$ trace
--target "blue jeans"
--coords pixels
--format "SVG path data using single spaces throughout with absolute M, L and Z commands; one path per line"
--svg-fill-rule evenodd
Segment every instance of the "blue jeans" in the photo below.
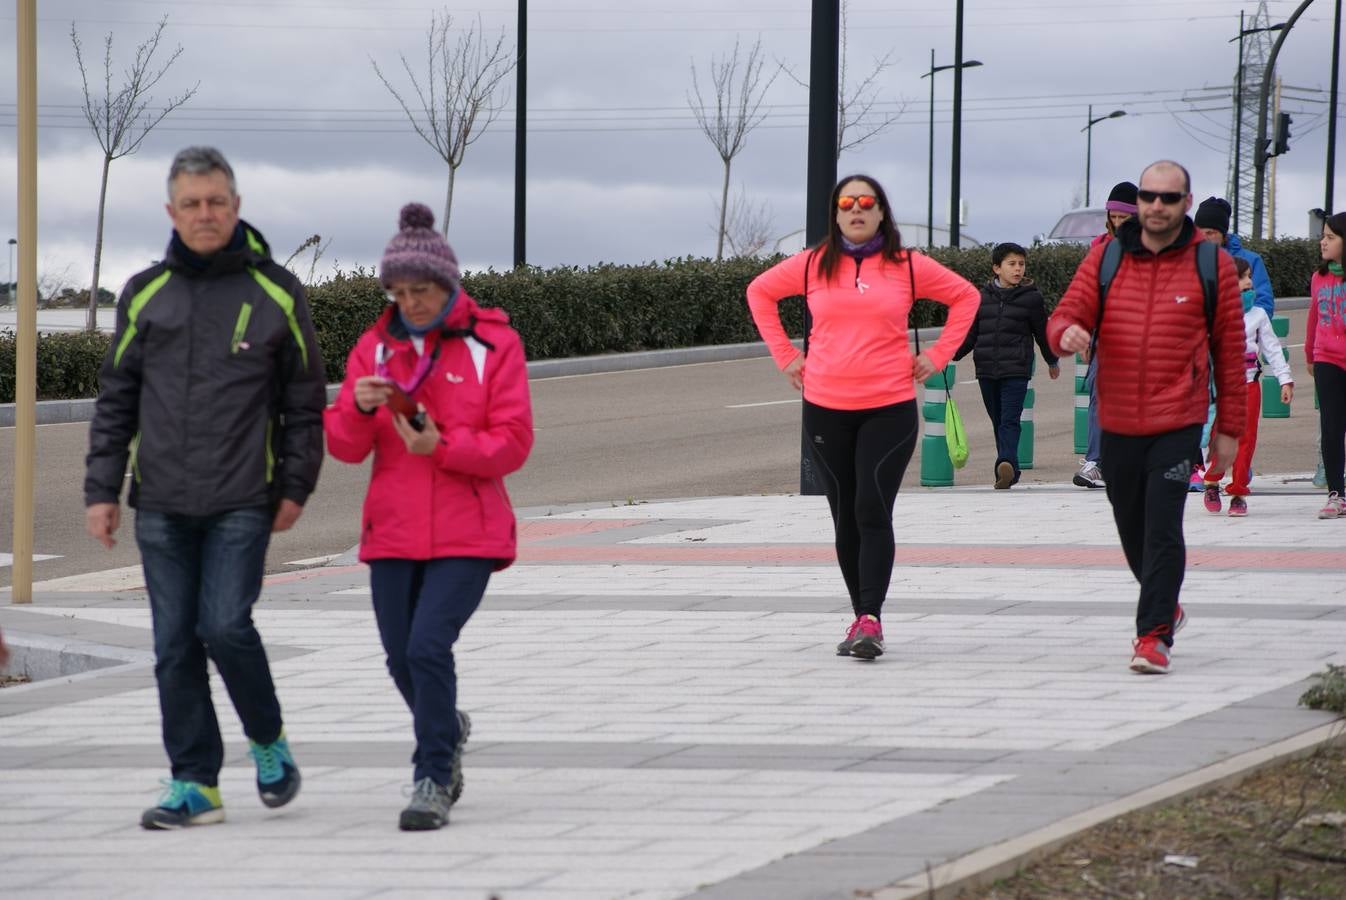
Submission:
M 992 423 L 996 441 L 997 452 L 995 466 L 1004 461 L 1010 462 L 1014 471 L 1013 483 L 1017 483 L 1021 474 L 1018 455 L 1021 432 L 1021 418 L 1029 382 L 1028 378 L 1004 378 L 1000 379 L 978 379 L 985 406 Z
M 1086 376 L 1086 384 L 1089 395 L 1088 414 L 1088 427 L 1087 448 L 1085 456 L 1086 462 L 1099 463 L 1101 456 L 1101 429 L 1098 418 L 1097 407 L 1096 375 L 1097 369 L 1096 356 L 1092 356 L 1088 365 Z
M 450 784 L 454 750 L 460 738 L 457 716 L 456 676 L 453 645 L 481 601 L 495 561 L 476 558 L 441 558 L 425 561 L 394 559 L 373 560 L 369 563 L 374 610 L 390 674 L 413 715 L 416 748 L 413 755 L 414 781 L 428 777 L 441 786 Z
M 140 551 L 151 605 L 163 738 L 174 778 L 215 786 L 223 760 L 223 744 L 208 681 L 207 656 L 215 663 L 248 737 L 262 744 L 274 742 L 282 732 L 281 713 L 263 644 L 250 615 L 259 595 L 273 516 L 267 507 L 255 507 L 205 516 L 186 516 L 138 509 L 135 519 L 135 535 Z

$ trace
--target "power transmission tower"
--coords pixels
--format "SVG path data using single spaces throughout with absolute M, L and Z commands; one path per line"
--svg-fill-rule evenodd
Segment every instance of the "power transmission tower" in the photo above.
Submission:
M 1245 220 L 1250 217 L 1254 206 L 1255 168 L 1254 160 L 1256 151 L 1259 90 L 1275 38 L 1275 32 L 1270 29 L 1271 23 L 1266 0 L 1260 0 L 1257 11 L 1251 18 L 1241 18 L 1241 33 L 1239 39 L 1241 65 L 1236 71 L 1233 87 L 1234 93 L 1233 126 L 1231 130 L 1229 161 L 1228 195 L 1234 210 L 1233 228 L 1238 231 L 1241 215 Z

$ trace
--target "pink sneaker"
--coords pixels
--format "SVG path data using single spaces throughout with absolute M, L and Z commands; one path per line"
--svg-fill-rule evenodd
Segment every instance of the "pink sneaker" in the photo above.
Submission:
M 1218 485 L 1207 484 L 1205 487 L 1203 501 L 1206 510 L 1213 514 L 1217 514 L 1221 512 L 1222 506 L 1220 495 L 1220 490 Z
M 1228 515 L 1232 517 L 1244 517 L 1248 515 L 1248 508 L 1246 500 L 1241 496 L 1233 496 L 1231 500 L 1228 512 Z
M 1346 517 L 1346 502 L 1335 492 L 1330 492 L 1323 508 L 1318 512 L 1318 519 L 1334 519 Z
M 856 618 L 847 631 L 845 638 L 836 646 L 836 655 L 841 656 L 850 656 L 852 646 L 860 627 L 863 616 Z
M 850 655 L 860 659 L 872 660 L 884 653 L 883 631 L 880 622 L 872 616 L 866 615 L 857 619 L 855 635 L 850 647 Z

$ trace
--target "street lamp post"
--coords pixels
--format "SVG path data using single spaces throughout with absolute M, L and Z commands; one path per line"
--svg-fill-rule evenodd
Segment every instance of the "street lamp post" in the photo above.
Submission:
M 926 245 L 928 249 L 933 246 L 933 182 L 934 164 L 933 160 L 934 146 L 934 104 L 935 94 L 934 75 L 942 71 L 955 69 L 956 65 L 935 66 L 935 49 L 931 49 L 931 69 L 920 77 L 930 79 L 928 166 L 927 237 Z M 971 68 L 983 65 L 980 61 L 970 60 L 963 63 L 961 68 Z
M 1342 0 L 1336 0 L 1334 20 L 1334 32 L 1331 71 L 1331 81 L 1328 122 L 1325 199 L 1324 210 L 1331 213 L 1333 209 L 1334 181 L 1335 177 L 1336 121 L 1338 98 L 1338 90 L 1342 16 Z
M 1255 176 L 1253 198 L 1254 202 L 1252 235 L 1255 240 L 1261 240 L 1263 231 L 1263 195 L 1265 187 L 1265 169 L 1269 155 L 1267 151 L 1267 105 L 1277 57 L 1291 28 L 1314 0 L 1303 0 L 1286 22 L 1273 46 L 1266 64 L 1259 92 L 1258 109 L 1257 142 L 1254 149 Z
M 1092 137 L 1092 129 L 1094 125 L 1107 119 L 1118 118 L 1127 115 L 1124 110 L 1116 110 L 1106 115 L 1096 118 L 1092 117 L 1092 105 L 1088 105 L 1087 125 L 1082 130 L 1087 134 L 1086 165 L 1086 182 L 1085 207 L 1090 205 L 1091 195 L 1090 191 L 1091 171 Z
M 1252 34 L 1284 30 L 1285 24 L 1281 23 L 1266 27 L 1248 29 L 1244 28 L 1245 14 L 1240 11 L 1240 30 L 1238 36 L 1227 42 L 1238 42 L 1238 61 L 1234 101 L 1236 117 L 1235 122 L 1234 179 L 1232 187 L 1232 230 L 1236 235 L 1239 230 L 1240 197 L 1241 191 L 1239 185 L 1240 173 L 1238 168 L 1242 159 L 1241 144 L 1243 89 L 1243 66 L 1244 52 L 1243 38 Z
M 17 243 L 17 239 L 12 237 L 8 239 L 9 273 L 8 280 L 6 284 L 6 299 L 12 299 L 14 279 L 13 266 L 13 260 L 14 248 Z

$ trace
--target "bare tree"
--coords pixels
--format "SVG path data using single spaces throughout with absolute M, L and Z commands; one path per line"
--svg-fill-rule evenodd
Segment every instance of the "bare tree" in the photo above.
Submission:
M 304 281 L 304 285 L 312 285 L 317 265 L 331 243 L 330 236 L 325 242 L 320 234 L 314 234 L 304 240 L 286 260 L 282 265 L 288 269 L 290 265 L 302 252 L 312 249 L 312 256 L 308 276 Z
M 417 78 L 405 54 L 399 54 L 402 66 L 421 105 L 421 113 L 415 113 L 371 57 L 371 63 L 377 76 L 402 107 L 413 128 L 449 167 L 448 181 L 442 226 L 444 235 L 448 234 L 456 171 L 462 164 L 467 147 L 476 141 L 503 109 L 504 101 L 496 89 L 515 67 L 517 60 L 512 48 L 504 48 L 505 34 L 503 27 L 495 43 L 489 43 L 481 28 L 480 18 L 450 44 L 451 16 L 444 12 L 432 15 L 427 37 L 427 73 L 424 86 Z
M 892 112 L 875 112 L 874 107 L 879 101 L 878 81 L 883 72 L 893 65 L 893 50 L 875 60 L 867 75 L 847 89 L 848 60 L 847 0 L 842 0 L 840 7 L 840 29 L 838 83 L 838 114 L 837 159 L 845 151 L 857 148 L 886 130 L 897 121 L 905 110 L 906 102 L 900 99 Z M 801 79 L 788 67 L 777 62 L 793 81 L 807 89 L 808 83 Z M 852 136 L 847 140 L 848 131 Z
M 723 218 L 725 231 L 724 238 L 728 244 L 732 255 L 736 257 L 756 256 L 765 248 L 772 235 L 774 216 L 769 201 L 753 201 L 748 198 L 746 186 L 741 184 L 730 204 L 727 216 Z
M 749 51 L 740 71 L 740 44 L 737 38 L 732 53 L 726 57 L 712 57 L 710 72 L 711 85 L 715 94 L 713 107 L 707 105 L 700 90 L 695 63 L 691 64 L 692 90 L 686 98 L 700 128 L 711 142 L 722 159 L 724 171 L 719 212 L 716 259 L 722 259 L 725 240 L 731 164 L 734 157 L 742 150 L 747 136 L 766 116 L 761 107 L 765 95 L 779 74 L 779 67 L 762 83 L 764 61 L 759 37 Z
M 73 21 L 70 34 L 83 85 L 85 116 L 104 154 L 98 206 L 93 268 L 87 323 L 88 331 L 96 330 L 97 301 L 103 237 L 106 194 L 111 161 L 135 153 L 148 134 L 162 119 L 193 96 L 200 84 L 170 99 L 160 110 L 150 110 L 150 92 L 182 53 L 181 45 L 177 47 L 162 66 L 153 71 L 152 62 L 168 20 L 164 15 L 150 37 L 138 46 L 132 64 L 124 72 L 124 83 L 114 93 L 112 67 L 112 35 L 109 31 L 105 38 L 103 95 L 96 99 L 91 92 L 79 38 Z

